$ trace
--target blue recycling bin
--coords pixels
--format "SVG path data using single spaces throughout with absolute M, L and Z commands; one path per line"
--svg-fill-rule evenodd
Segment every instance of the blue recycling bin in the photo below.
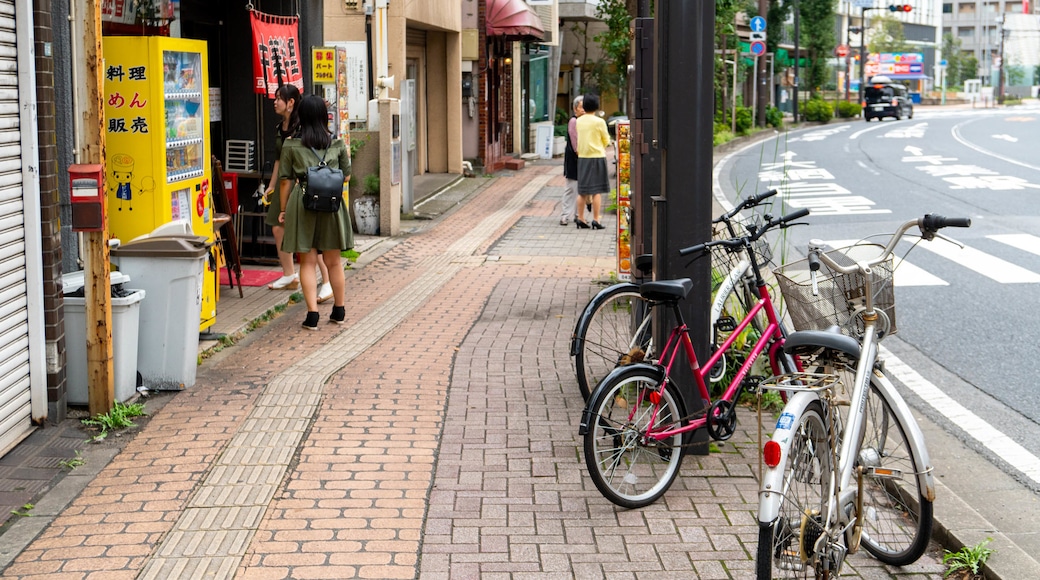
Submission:
M 922 100 L 922 98 L 921 93 L 917 92 L 910 92 L 910 96 L 912 104 L 921 104 Z

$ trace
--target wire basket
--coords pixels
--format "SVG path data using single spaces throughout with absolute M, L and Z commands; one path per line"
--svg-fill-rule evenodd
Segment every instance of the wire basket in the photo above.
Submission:
M 864 330 L 862 316 L 866 306 L 865 293 L 865 276 L 860 273 L 845 274 L 830 272 L 825 264 L 817 274 L 818 295 L 813 296 L 811 278 L 807 260 L 800 260 L 783 266 L 774 272 L 789 315 L 796 330 L 824 330 L 834 325 L 839 326 L 843 334 L 857 338 L 861 337 Z M 891 258 L 871 268 L 871 279 L 874 295 L 874 307 L 879 311 L 878 332 L 879 337 L 895 333 L 897 329 L 893 283 L 893 263 Z M 848 254 L 852 248 L 827 251 L 829 256 L 842 266 L 855 264 Z M 854 250 L 858 255 L 863 248 L 880 248 L 870 244 L 854 246 Z

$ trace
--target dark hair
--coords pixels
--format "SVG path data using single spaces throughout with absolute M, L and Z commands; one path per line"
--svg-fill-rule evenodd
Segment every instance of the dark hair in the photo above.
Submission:
M 283 133 L 287 136 L 292 136 L 297 132 L 300 123 L 298 109 L 301 102 L 301 93 L 295 85 L 285 84 L 278 87 L 275 92 L 275 98 L 279 98 L 287 103 L 294 100 L 294 105 L 291 111 L 288 126 L 289 130 Z M 280 131 L 282 126 L 282 122 L 280 120 L 278 126 Z
M 320 97 L 315 95 L 308 95 L 302 99 L 298 108 L 299 112 L 300 126 L 299 134 L 302 144 L 306 147 L 312 147 L 318 149 L 327 149 L 332 140 L 328 125 L 328 114 L 324 100 Z
M 586 113 L 591 113 L 597 111 L 599 108 L 599 98 L 595 95 L 590 93 L 584 95 L 583 100 L 583 108 Z

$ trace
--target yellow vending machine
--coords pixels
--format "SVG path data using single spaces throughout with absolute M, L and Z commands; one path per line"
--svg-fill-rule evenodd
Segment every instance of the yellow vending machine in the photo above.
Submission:
M 109 233 L 124 243 L 178 220 L 190 224 L 192 234 L 214 240 L 209 141 L 209 89 L 207 75 L 207 47 L 204 41 L 163 37 L 105 37 L 103 41 L 104 67 L 104 94 L 106 141 L 106 177 Z M 202 283 L 200 330 L 206 330 L 216 321 L 217 277 L 215 260 L 207 260 Z

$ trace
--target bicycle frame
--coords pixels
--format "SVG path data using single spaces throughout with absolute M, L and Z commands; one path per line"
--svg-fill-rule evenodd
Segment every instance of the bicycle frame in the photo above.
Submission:
M 917 478 L 923 497 L 934 502 L 935 488 L 929 458 L 919 426 L 912 416 L 908 406 L 885 375 L 875 368 L 878 354 L 878 340 L 877 333 L 878 315 L 875 309 L 871 267 L 880 263 L 889 256 L 904 233 L 919 222 L 913 219 L 899 228 L 877 258 L 847 267 L 840 266 L 814 242 L 810 242 L 810 254 L 815 253 L 820 261 L 836 272 L 846 273 L 859 272 L 864 278 L 865 309 L 863 316 L 864 328 L 851 398 L 851 406 L 844 425 L 840 445 L 837 450 L 837 470 L 832 472 L 829 497 L 838 501 L 828 501 L 827 522 L 849 524 L 844 508 L 853 501 L 858 490 L 853 482 L 856 459 L 861 447 L 865 426 L 865 410 L 872 377 L 893 411 L 910 431 L 906 434 L 913 454 L 925 468 L 913 475 Z M 823 399 L 816 389 L 795 390 L 784 408 L 771 439 L 780 446 L 780 460 L 776 467 L 766 469 L 761 482 L 759 517 L 760 525 L 768 525 L 778 517 L 784 489 L 784 471 L 794 439 L 790 435 L 791 430 L 797 428 L 794 419 L 801 416 L 812 401 Z
M 764 310 L 769 323 L 755 344 L 750 353 L 719 400 L 733 401 L 744 380 L 754 363 L 767 347 L 772 346 L 771 354 L 781 346 L 784 336 L 765 281 L 758 280 L 759 299 L 733 332 L 703 366 L 699 364 L 689 336 L 689 329 L 679 313 L 677 305 L 673 305 L 673 309 L 679 323 L 673 328 L 662 352 L 661 361 L 664 366 L 664 377 L 669 377 L 679 351 L 680 343 L 687 357 L 702 400 L 711 401 L 706 379 L 711 369 L 725 354 L 756 316 Z M 659 410 L 660 400 L 655 398 L 653 412 L 648 426 L 649 436 L 659 440 L 666 439 L 680 433 L 690 432 L 706 426 L 709 419 L 708 412 L 702 417 L 690 420 L 685 427 L 665 430 L 654 430 L 654 421 Z M 665 389 L 663 381 L 656 392 Z M 635 405 L 632 410 L 633 415 L 639 405 Z

